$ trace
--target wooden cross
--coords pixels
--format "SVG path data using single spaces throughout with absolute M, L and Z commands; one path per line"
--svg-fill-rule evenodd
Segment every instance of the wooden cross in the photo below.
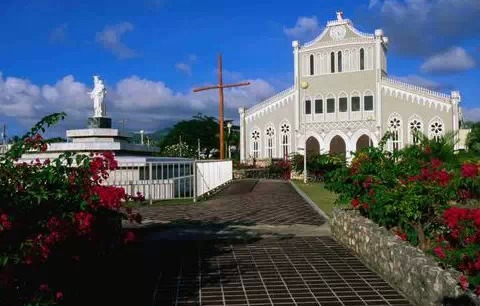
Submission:
M 199 88 L 193 89 L 193 92 L 197 92 L 214 89 L 219 89 L 219 129 L 220 136 L 219 138 L 220 158 L 222 161 L 225 157 L 224 144 L 224 95 L 223 89 L 226 88 L 238 87 L 242 86 L 246 86 L 250 85 L 250 82 L 246 82 L 234 84 L 223 84 L 222 67 L 222 56 L 223 55 L 219 54 L 218 59 L 218 78 L 219 82 L 217 85 L 213 85 Z

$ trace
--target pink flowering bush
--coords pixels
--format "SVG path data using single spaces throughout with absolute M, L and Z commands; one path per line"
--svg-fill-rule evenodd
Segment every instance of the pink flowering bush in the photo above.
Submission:
M 124 203 L 129 197 L 122 188 L 101 185 L 108 177 L 109 172 L 115 170 L 118 166 L 111 151 L 87 156 L 65 153 L 52 160 L 38 160 L 28 163 L 20 162 L 21 155 L 28 151 L 46 151 L 48 143 L 40 136 L 45 129 L 65 117 L 63 113 L 47 116 L 36 125 L 0 159 L 0 305 L 47 305 L 61 303 L 68 295 L 66 291 L 72 292 L 72 288 L 63 288 L 61 282 L 49 283 L 49 268 L 58 262 L 79 262 L 86 258 L 107 252 L 116 246 L 133 240 L 133 233 L 122 233 L 121 219 L 141 222 L 140 216 L 125 208 Z
M 459 281 L 462 286 L 480 291 L 480 209 L 468 208 L 480 200 L 480 163 L 476 161 L 461 161 L 457 154 L 454 154 L 453 145 L 448 139 L 430 140 L 423 138 L 421 143 L 390 154 L 383 149 L 388 139 L 388 134 L 377 148 L 368 148 L 356 154 L 350 165 L 336 171 L 327 178 L 326 187 L 339 195 L 338 202 L 358 211 L 375 222 L 392 230 L 399 239 L 406 240 L 422 249 L 430 252 L 446 266 L 453 266 L 464 273 L 464 277 Z

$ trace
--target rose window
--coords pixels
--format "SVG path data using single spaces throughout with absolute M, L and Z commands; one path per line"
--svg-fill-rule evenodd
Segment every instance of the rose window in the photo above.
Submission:
M 290 126 L 287 124 L 283 124 L 281 127 L 281 132 L 285 134 L 289 133 L 290 131 Z
M 267 128 L 266 133 L 267 136 L 272 137 L 274 136 L 274 131 L 272 127 L 268 127 L 270 128 Z
M 421 122 L 416 119 L 414 119 L 414 120 L 410 122 L 410 129 L 413 131 L 417 131 L 421 130 Z
M 257 140 L 260 138 L 260 133 L 257 131 L 253 131 L 252 134 L 252 139 Z
M 443 124 L 440 122 L 433 122 L 430 127 L 431 133 L 436 136 L 439 136 L 443 134 Z
M 394 117 L 395 118 L 390 119 L 390 126 L 393 130 L 397 130 L 399 129 L 401 125 L 401 121 L 398 118 Z

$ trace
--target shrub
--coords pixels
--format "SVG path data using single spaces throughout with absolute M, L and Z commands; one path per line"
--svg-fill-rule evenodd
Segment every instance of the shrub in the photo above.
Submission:
M 381 225 L 393 230 L 397 235 L 424 250 L 429 250 L 445 264 L 455 267 L 466 274 L 461 283 L 466 285 L 467 279 L 474 286 L 480 285 L 480 278 L 478 272 L 480 268 L 480 246 L 480 209 L 458 208 L 480 198 L 480 164 L 475 162 L 466 162 L 454 153 L 453 136 L 449 135 L 440 139 L 432 140 L 420 135 L 421 144 L 411 146 L 393 153 L 385 152 L 384 147 L 389 137 L 388 133 L 376 148 L 367 148 L 356 153 L 350 165 L 336 170 L 327 177 L 326 187 L 339 195 L 337 202 L 358 210 L 362 215 L 371 219 Z
M 49 283 L 49 267 L 60 261 L 73 263 L 106 252 L 124 242 L 132 240 L 132 233 L 124 234 L 121 227 L 121 219 L 140 221 L 140 216 L 123 207 L 124 201 L 130 198 L 122 188 L 101 185 L 108 177 L 108 173 L 116 168 L 117 164 L 111 152 L 89 156 L 65 153 L 52 160 L 39 160 L 29 163 L 22 163 L 18 161 L 26 151 L 46 151 L 48 144 L 40 134 L 48 127 L 63 119 L 65 115 L 61 113 L 47 116 L 38 123 L 0 159 L 0 305 L 45 305 L 54 304 L 64 299 L 64 293 L 71 292 L 75 288 L 65 288 L 63 282 Z
M 341 157 L 333 155 L 326 154 L 308 155 L 307 153 L 307 172 L 318 177 L 324 177 L 328 173 L 335 170 L 340 168 L 345 165 L 345 159 Z M 292 169 L 299 173 L 303 173 L 304 167 L 304 155 L 296 154 L 291 157 L 292 163 Z

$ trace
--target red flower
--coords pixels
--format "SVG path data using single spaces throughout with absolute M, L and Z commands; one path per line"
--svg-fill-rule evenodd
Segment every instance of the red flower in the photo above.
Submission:
M 124 241 L 125 245 L 126 244 L 135 240 L 135 234 L 133 232 L 129 231 L 125 234 Z
M 472 193 L 468 190 L 464 189 L 460 189 L 458 192 L 458 194 L 461 200 L 467 200 L 472 198 Z
M 41 291 L 45 291 L 49 290 L 49 288 L 48 284 L 42 284 L 39 286 L 39 290 Z
M 358 199 L 352 199 L 351 202 L 351 206 L 354 208 L 356 208 L 360 206 L 360 200 Z
M 446 256 L 443 249 L 439 246 L 438 246 L 433 249 L 435 250 L 433 250 L 436 256 L 442 259 L 445 259 L 446 257 Z
M 55 296 L 56 300 L 60 300 L 63 299 L 63 293 L 59 291 L 60 292 L 56 292 Z
M 397 237 L 402 240 L 405 241 L 406 241 L 408 237 L 406 233 L 399 231 L 396 232 L 396 237 Z
M 478 174 L 478 166 L 475 164 L 469 163 L 465 163 L 467 164 L 463 164 L 461 168 L 461 175 L 464 177 L 476 177 Z
M 437 158 L 432 158 L 431 161 L 431 167 L 435 169 L 439 169 L 443 164 L 443 161 Z
M 431 154 L 432 152 L 431 148 L 430 147 L 426 147 L 424 151 L 426 154 Z
M 362 206 L 363 209 L 368 210 L 369 208 L 369 207 L 368 203 L 363 203 Z
M 373 181 L 373 178 L 371 177 L 369 177 L 364 181 L 363 186 L 365 188 L 369 188 L 371 185 Z
M 459 279 L 459 283 L 462 289 L 465 290 L 468 288 L 468 279 L 465 275 L 461 275 Z
M 478 296 L 480 296 L 480 286 L 477 286 L 475 290 L 475 294 Z

